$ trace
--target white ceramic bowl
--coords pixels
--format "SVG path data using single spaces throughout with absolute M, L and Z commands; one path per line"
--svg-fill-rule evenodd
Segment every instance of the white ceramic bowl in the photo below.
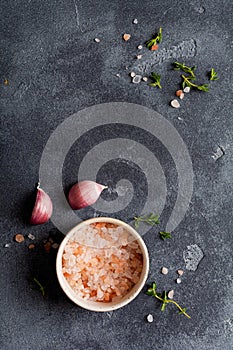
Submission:
M 73 302 L 79 306 L 92 311 L 103 312 L 112 311 L 122 307 L 126 305 L 134 299 L 139 293 L 143 287 L 146 281 L 148 275 L 149 269 L 149 258 L 147 248 L 144 242 L 141 237 L 134 228 L 122 221 L 113 218 L 105 217 L 100 217 L 96 218 L 89 219 L 80 223 L 68 232 L 61 244 L 58 251 L 56 263 L 56 269 L 59 282 L 61 287 L 65 293 Z M 103 222 L 115 224 L 124 228 L 135 238 L 139 245 L 142 253 L 143 259 L 143 265 L 141 275 L 139 280 L 137 284 L 123 297 L 120 300 L 112 302 L 98 302 L 85 300 L 77 296 L 73 290 L 68 283 L 62 272 L 62 257 L 65 246 L 70 238 L 73 236 L 76 231 L 86 225 L 92 224 L 97 222 Z

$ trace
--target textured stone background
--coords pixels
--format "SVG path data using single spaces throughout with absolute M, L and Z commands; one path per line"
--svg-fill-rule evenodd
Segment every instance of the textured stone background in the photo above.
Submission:
M 233 348 L 232 267 L 232 130 L 233 120 L 231 103 L 232 83 L 232 34 L 233 7 L 231 1 L 131 1 L 125 2 L 61 0 L 39 1 L 0 1 L 1 10 L 0 55 L 1 157 L 2 170 L 0 175 L 1 197 L 1 292 L 0 347 L 4 350 L 109 349 L 172 349 L 229 350 Z M 154 109 L 174 125 L 186 143 L 192 158 L 195 177 L 193 198 L 186 216 L 173 234 L 173 239 L 163 242 L 158 239 L 157 230 L 151 230 L 144 238 L 149 250 L 151 265 L 149 281 L 156 279 L 161 289 L 175 289 L 176 299 L 186 306 L 192 317 L 189 321 L 171 306 L 162 314 L 156 301 L 142 293 L 132 303 L 113 313 L 99 314 L 80 309 L 67 299 L 59 287 L 55 272 L 55 252 L 48 254 L 43 250 L 43 240 L 52 235 L 57 242 L 63 238 L 51 222 L 39 227 L 31 227 L 28 223 L 34 198 L 33 191 L 37 182 L 41 155 L 49 136 L 60 123 L 74 113 L 86 107 L 105 102 L 116 102 L 120 101 L 135 103 Z M 212 83 L 209 94 L 193 91 L 183 103 L 179 110 L 172 109 L 168 104 L 173 97 L 179 74 L 171 70 L 171 63 L 180 56 L 188 64 L 198 66 L 201 78 L 205 80 L 206 72 L 213 66 L 219 72 L 220 80 Z M 182 255 L 189 244 L 196 244 L 204 251 L 204 258 L 195 272 L 186 271 L 181 285 L 175 285 L 176 269 L 185 267 Z M 152 60 L 147 50 L 139 65 L 133 58 L 137 53 L 136 46 L 150 37 L 160 25 L 164 30 L 164 40 L 161 46 L 161 56 L 154 55 Z M 132 69 L 149 73 L 152 67 L 162 75 L 164 89 L 160 91 L 149 89 L 145 84 L 135 85 L 130 83 L 128 72 Z M 28 251 L 28 241 L 20 245 L 12 241 L 14 236 L 18 232 L 25 234 L 31 233 L 36 236 L 36 250 Z M 74 174 L 68 170 L 72 160 L 72 150 L 67 157 L 64 172 L 64 185 L 74 181 Z M 118 169 L 118 174 L 137 182 L 138 173 L 129 166 Z M 37 277 L 46 287 L 46 295 L 44 299 L 33 282 L 33 277 Z M 225 148 L 225 154 L 216 161 L 211 157 L 220 145 Z M 121 36 L 124 32 L 132 33 L 132 39 L 127 43 L 122 43 Z M 154 323 L 148 324 L 144 318 L 149 312 L 154 315 Z M 162 276 L 159 269 L 166 265 L 171 272 L 166 276 Z M 142 195 L 137 204 L 139 209 L 144 199 Z M 98 36 L 102 41 L 97 44 L 92 40 Z M 5 77 L 10 81 L 8 87 L 3 84 Z M 131 24 L 134 18 L 138 19 L 139 25 Z M 99 175 L 103 179 L 106 174 L 103 170 Z M 111 175 L 111 168 L 107 167 L 107 173 Z M 3 246 L 10 242 L 9 249 Z M 83 214 L 88 218 L 88 210 Z

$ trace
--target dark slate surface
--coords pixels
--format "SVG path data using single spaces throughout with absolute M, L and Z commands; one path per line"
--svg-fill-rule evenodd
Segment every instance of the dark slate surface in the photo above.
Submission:
M 0 61 L 1 155 L 1 280 L 0 346 L 2 350 L 110 349 L 196 349 L 205 350 L 221 349 L 233 349 L 232 268 L 232 112 L 231 100 L 232 84 L 232 16 L 233 10 L 231 1 L 131 1 L 125 2 L 61 0 L 41 1 L 10 1 L 1 1 Z M 28 222 L 33 203 L 35 184 L 38 180 L 41 155 L 49 136 L 62 121 L 81 109 L 101 103 L 121 101 L 140 104 L 157 111 L 175 127 L 188 147 L 192 159 L 194 172 L 194 191 L 190 207 L 184 219 L 173 233 L 173 239 L 163 242 L 158 239 L 158 229 L 153 229 L 144 236 L 149 251 L 151 263 L 149 281 L 156 279 L 161 290 L 174 288 L 176 299 L 188 308 L 192 317 L 189 321 L 171 306 L 162 314 L 156 301 L 142 293 L 129 305 L 112 313 L 102 314 L 89 312 L 76 306 L 64 295 L 57 282 L 55 271 L 56 252 L 45 253 L 42 242 L 51 235 L 58 243 L 63 236 L 51 222 L 39 227 L 31 227 Z M 179 74 L 171 70 L 171 62 L 180 58 L 177 49 L 180 44 L 185 55 L 180 59 L 191 65 L 197 65 L 203 81 L 207 80 L 206 73 L 214 66 L 220 75 L 219 81 L 212 83 L 209 94 L 193 91 L 178 111 L 168 106 L 179 81 Z M 131 85 L 128 71 L 138 68 L 134 58 L 137 53 L 136 46 L 150 37 L 159 26 L 164 27 L 164 40 L 161 45 L 162 59 L 144 50 L 149 72 L 154 61 L 153 69 L 161 73 L 164 89 L 160 91 L 150 89 L 145 84 Z M 99 171 L 97 180 L 110 183 L 114 187 L 119 179 L 128 177 L 136 187 L 136 182 L 140 183 L 138 195 L 134 200 L 135 206 L 120 218 L 128 220 L 134 211 L 140 212 L 146 199 L 146 179 L 141 170 L 129 163 L 120 165 L 113 161 Z M 189 244 L 196 244 L 204 251 L 204 258 L 195 272 L 186 270 L 182 282 L 179 287 L 175 282 L 177 268 L 185 268 L 182 254 Z M 71 149 L 64 164 L 63 179 L 64 188 L 76 181 L 72 163 L 77 167 L 77 160 Z M 19 245 L 12 239 L 16 233 L 36 235 L 34 252 L 28 249 L 29 239 Z M 33 281 L 34 276 L 46 286 L 46 294 L 43 298 Z M 216 161 L 211 157 L 220 145 L 224 147 L 226 153 Z M 81 151 L 86 153 L 93 140 L 87 134 Z M 125 32 L 131 33 L 133 38 L 127 43 L 123 43 L 120 36 Z M 160 269 L 163 265 L 170 269 L 168 276 L 161 276 Z M 149 325 L 144 318 L 152 312 L 155 322 Z M 104 133 L 98 132 L 94 142 L 101 142 Z M 102 197 L 111 202 L 114 198 L 114 193 Z M 177 189 L 176 173 L 170 187 Z M 175 58 L 169 58 L 167 51 L 162 49 L 172 50 Z M 167 171 L 175 165 L 168 159 Z M 83 212 L 83 219 L 92 213 L 87 210 Z M 98 36 L 102 41 L 97 44 L 92 40 Z M 131 24 L 134 18 L 138 19 L 139 25 Z M 6 77 L 9 81 L 9 85 L 2 84 Z M 173 197 L 167 206 L 173 205 Z M 10 244 L 9 248 L 4 247 L 6 243 Z

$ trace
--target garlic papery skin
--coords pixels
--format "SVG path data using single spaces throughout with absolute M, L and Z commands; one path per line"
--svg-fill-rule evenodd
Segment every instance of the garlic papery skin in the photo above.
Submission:
M 37 190 L 37 194 L 35 204 L 32 213 L 30 223 L 35 225 L 40 224 L 46 223 L 50 218 L 52 214 L 53 208 L 52 202 L 48 194 L 44 191 L 38 185 Z
M 75 209 L 80 209 L 93 204 L 97 201 L 100 195 L 104 189 L 108 188 L 108 187 L 97 183 L 93 181 L 85 180 L 84 180 L 73 185 L 69 192 L 68 199 L 70 205 L 72 209 L 77 210 Z

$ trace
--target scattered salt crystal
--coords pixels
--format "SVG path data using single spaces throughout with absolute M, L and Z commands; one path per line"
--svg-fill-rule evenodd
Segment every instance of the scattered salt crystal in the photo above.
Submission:
M 30 233 L 29 232 L 28 237 L 29 239 L 34 240 L 35 238 L 35 236 Z
M 124 41 L 128 41 L 131 37 L 131 35 L 126 33 L 124 34 L 123 35 L 123 39 Z
M 152 314 L 148 314 L 147 317 L 147 321 L 150 323 L 154 322 L 153 321 L 153 315 Z
M 225 153 L 225 148 L 222 146 L 218 146 L 218 147 L 215 153 L 211 156 L 215 161 L 222 157 Z
M 139 84 L 142 78 L 142 76 L 140 75 L 134 75 L 136 76 L 132 79 L 132 83 L 138 84 L 138 82 Z
M 189 93 L 190 91 L 190 87 L 188 86 L 186 87 L 185 87 L 183 91 L 186 93 Z
M 183 92 L 182 90 L 177 90 L 175 94 L 176 94 L 177 98 L 178 97 L 182 96 L 180 95 L 184 93 Z
M 116 77 L 120 77 L 120 74 L 118 73 L 117 72 Z
M 57 243 L 53 243 L 52 246 L 53 249 L 57 249 L 59 246 L 59 244 Z
M 138 19 L 134 19 L 133 22 L 133 24 L 138 24 Z
M 170 290 L 168 293 L 168 295 L 167 295 L 169 299 L 173 299 L 174 295 L 174 290 Z
M 176 96 L 180 98 L 182 100 L 184 97 L 184 92 L 181 90 L 177 90 L 175 94 L 176 94 Z
M 184 119 L 178 116 L 177 118 L 178 120 L 182 120 Z
M 171 106 L 174 108 L 179 108 L 180 106 L 179 102 L 177 102 L 179 101 L 175 99 L 171 101 Z
M 168 269 L 165 267 L 164 266 L 161 270 L 161 273 L 165 275 L 168 274 Z
M 148 78 L 147 77 L 143 77 L 142 80 L 146 82 L 148 81 Z
M 8 243 L 4 245 L 5 248 L 9 248 L 10 246 L 10 244 Z
M 16 242 L 20 243 L 24 241 L 24 236 L 21 234 L 16 234 L 15 237 L 14 236 Z
M 100 42 L 100 39 L 99 38 L 95 38 L 94 41 L 98 43 Z
M 141 59 L 142 57 L 142 55 L 137 55 L 137 59 Z
M 144 47 L 142 45 L 138 45 L 138 47 L 136 47 L 140 50 Z
M 178 270 L 177 271 L 178 275 L 181 276 L 183 275 L 184 271 L 180 269 Z
M 182 282 L 181 278 L 177 278 L 176 281 L 177 284 L 180 284 Z

